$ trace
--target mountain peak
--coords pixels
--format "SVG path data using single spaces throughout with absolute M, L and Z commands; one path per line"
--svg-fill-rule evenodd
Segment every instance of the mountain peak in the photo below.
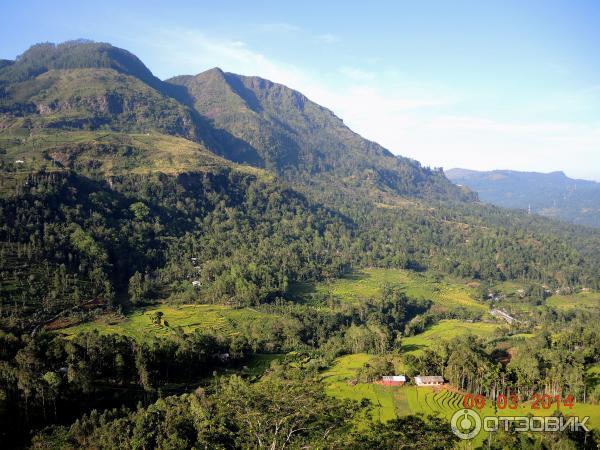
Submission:
M 460 169 L 453 169 L 445 172 L 448 178 L 454 182 L 468 187 L 478 193 L 482 201 L 504 207 L 531 210 L 539 214 L 570 221 L 576 223 L 600 227 L 600 183 L 592 181 L 569 178 L 563 171 L 557 171 L 546 173 L 508 170 L 479 171 Z
M 223 70 L 219 67 L 214 67 L 212 68 L 207 70 L 198 75 L 204 74 L 209 75 L 215 75 L 224 76 L 225 74 Z
M 111 45 L 111 44 L 79 39 L 58 44 L 52 43 L 42 43 L 33 45 L 16 59 L 12 64 L 0 65 L 0 83 L 11 83 L 25 81 L 51 70 L 89 68 L 109 68 L 125 74 L 133 76 L 154 87 L 159 86 L 160 82 L 142 62 L 139 58 L 126 50 Z
M 243 76 L 214 68 L 194 76 L 179 76 L 166 82 L 186 88 L 196 110 L 211 121 L 212 125 L 228 139 L 222 155 L 237 162 L 249 163 L 270 169 L 292 181 L 312 180 L 311 182 L 337 183 L 355 186 L 378 192 L 385 191 L 403 195 L 439 198 L 449 198 L 471 199 L 472 195 L 452 186 L 442 173 L 421 167 L 419 163 L 393 154 L 378 144 L 367 140 L 351 130 L 332 111 L 317 104 L 301 93 L 284 85 L 256 76 Z
M 442 173 L 422 166 L 417 162 L 395 155 L 376 143 L 365 139 L 350 129 L 331 111 L 310 100 L 300 92 L 260 77 L 233 74 L 216 67 L 194 76 L 179 76 L 163 82 L 153 76 L 149 69 L 133 54 L 109 44 L 86 41 L 73 41 L 60 44 L 46 43 L 34 45 L 16 60 L 0 69 L 0 87 L 3 93 L 1 106 L 9 113 L 11 122 L 26 113 L 37 126 L 96 129 L 102 127 L 120 131 L 145 131 L 150 129 L 202 142 L 212 151 L 233 161 L 268 169 L 292 182 L 305 185 L 334 184 L 351 192 L 358 188 L 363 193 L 376 196 L 391 194 L 422 197 L 469 200 L 473 197 L 452 185 Z

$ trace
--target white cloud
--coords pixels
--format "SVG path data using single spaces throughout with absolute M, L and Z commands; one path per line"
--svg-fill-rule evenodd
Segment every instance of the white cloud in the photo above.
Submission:
M 256 27 L 259 31 L 269 33 L 288 33 L 300 31 L 300 27 L 292 24 L 286 23 L 268 23 L 264 24 L 261 24 Z
M 322 43 L 325 44 L 330 45 L 335 44 L 341 42 L 341 38 L 338 36 L 330 33 L 326 33 L 317 36 L 317 40 Z
M 344 66 L 339 69 L 340 73 L 349 78 L 353 80 L 362 81 L 368 80 L 372 80 L 376 77 L 375 73 L 358 68 L 354 67 Z

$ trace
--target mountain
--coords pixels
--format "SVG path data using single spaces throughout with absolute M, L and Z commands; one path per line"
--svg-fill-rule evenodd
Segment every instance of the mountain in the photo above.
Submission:
M 36 45 L 14 61 L 0 61 L 0 440 L 3 448 L 298 448 L 452 448 L 458 440 L 443 419 L 422 421 L 409 406 L 397 412 L 392 390 L 388 410 L 383 410 L 377 396 L 357 403 L 364 386 L 393 371 L 399 356 L 408 373 L 443 373 L 450 386 L 473 389 L 490 400 L 520 384 L 525 373 L 527 390 L 543 392 L 548 383 L 592 412 L 599 395 L 591 376 L 600 361 L 597 302 L 600 285 L 600 231 L 478 202 L 470 189 L 453 185 L 440 170 L 427 169 L 353 133 L 331 112 L 293 90 L 260 78 L 236 75 L 217 70 L 160 81 L 133 54 L 105 43 L 79 42 Z M 516 319 L 510 326 L 494 322 L 493 307 Z M 342 359 L 349 369 L 330 383 L 325 370 L 335 371 Z M 494 442 L 512 449 L 515 436 L 493 435 Z M 580 433 L 572 438 L 590 443 L 594 436 Z M 388 413 L 402 417 L 379 424 Z M 556 291 L 575 295 L 545 298 Z M 523 435 L 526 444 L 538 440 Z
M 600 233 L 479 203 L 471 190 L 453 185 L 441 171 L 422 167 L 418 162 L 398 156 L 351 131 L 336 115 L 289 88 L 257 77 L 247 77 L 215 70 L 160 82 L 132 53 L 104 44 L 76 41 L 65 44 L 39 44 L 0 69 L 0 321 L 16 327 L 30 327 L 91 301 L 109 307 L 115 304 L 128 305 L 130 279 L 144 274 L 158 298 L 208 299 L 212 302 L 240 305 L 258 304 L 289 296 L 291 282 L 337 278 L 353 267 L 380 267 L 438 271 L 462 277 L 489 280 L 525 279 L 555 286 L 598 286 Z M 191 280 L 201 281 L 201 295 L 191 288 Z
M 462 169 L 451 169 L 446 172 L 447 177 L 454 182 L 465 186 L 477 192 L 481 200 L 493 204 L 503 207 L 525 209 L 544 216 L 565 220 L 578 224 L 600 227 L 600 183 L 584 180 L 568 178 L 563 172 L 544 173 L 503 170 L 484 172 Z
M 0 61 L 0 84 L 17 83 L 32 79 L 51 70 L 94 68 L 107 68 L 139 79 L 152 86 L 159 86 L 163 83 L 152 74 L 150 70 L 134 55 L 129 52 L 106 43 L 100 43 L 84 40 L 67 41 L 61 44 L 45 43 L 37 44 L 31 47 L 14 61 L 6 60 Z
M 285 86 L 257 77 L 249 77 L 224 72 L 217 67 L 194 76 L 178 76 L 166 82 L 186 88 L 194 108 L 217 128 L 236 138 L 238 142 L 224 142 L 222 156 L 236 161 L 264 167 L 291 181 L 304 183 L 308 180 L 328 185 L 348 186 L 365 191 L 374 190 L 407 196 L 436 199 L 473 200 L 473 194 L 451 186 L 441 172 L 422 167 L 417 161 L 395 155 L 378 144 L 365 139 L 351 130 L 329 110 L 313 102 L 302 94 Z
M 300 185 L 334 185 L 350 191 L 358 189 L 369 195 L 399 194 L 405 196 L 436 199 L 473 200 L 473 194 L 452 185 L 441 172 L 422 167 L 418 162 L 397 156 L 377 144 L 364 139 L 344 125 L 332 112 L 316 104 L 292 89 L 257 77 L 245 77 L 213 69 L 195 76 L 180 76 L 162 83 L 135 55 L 109 44 L 84 41 L 72 41 L 57 45 L 48 43 L 33 46 L 14 61 L 5 61 L 0 68 L 0 128 L 9 130 L 46 128 L 80 130 L 112 130 L 122 132 L 157 132 L 184 137 L 202 144 L 210 150 L 230 160 L 272 170 L 284 178 Z
M 73 41 L 61 44 L 39 44 L 32 47 L 15 60 L 0 66 L 0 130 L 18 135 L 28 130 L 106 130 L 145 133 L 152 130 L 189 139 L 213 147 L 218 146 L 211 133 L 212 128 L 197 112 L 180 101 L 182 93 L 178 87 L 162 82 L 136 57 L 125 50 L 114 47 L 109 44 L 84 41 Z

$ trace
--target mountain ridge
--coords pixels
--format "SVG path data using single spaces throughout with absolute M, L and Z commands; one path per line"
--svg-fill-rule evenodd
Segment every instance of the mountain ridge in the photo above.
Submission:
M 134 287 L 143 279 L 152 300 L 207 302 L 240 306 L 259 305 L 283 299 L 294 303 L 292 283 L 336 279 L 358 267 L 380 267 L 437 272 L 474 280 L 517 280 L 544 283 L 553 288 L 598 287 L 600 232 L 478 203 L 471 191 L 452 185 L 441 171 L 422 167 L 418 162 L 392 155 L 384 148 L 355 134 L 336 115 L 293 90 L 257 77 L 244 77 L 214 69 L 198 76 L 178 77 L 173 85 L 181 100 L 163 93 L 136 76 L 104 67 L 49 68 L 22 81 L 3 84 L 0 99 L 0 211 L 0 324 L 17 329 L 33 329 L 58 314 L 90 304 L 109 310 L 136 305 Z
M 211 151 L 232 161 L 270 170 L 287 180 L 310 189 L 323 189 L 323 185 L 339 184 L 375 197 L 388 193 L 412 197 L 466 201 L 474 200 L 473 194 L 452 185 L 442 173 L 421 166 L 418 162 L 393 154 L 376 143 L 364 139 L 344 125 L 343 121 L 325 108 L 311 101 L 300 92 L 259 77 L 247 77 L 213 69 L 194 76 L 179 76 L 164 82 L 155 77 L 139 58 L 127 51 L 108 44 L 78 40 L 59 44 L 46 43 L 34 45 L 15 60 L 0 68 L 0 128 L 18 133 L 33 129 L 46 128 L 95 131 L 102 129 L 124 132 L 156 132 L 171 134 L 198 142 Z
M 194 76 L 188 75 L 178 76 L 165 81 L 186 88 L 196 110 L 210 121 L 215 128 L 225 131 L 247 145 L 242 147 L 228 146 L 228 153 L 221 155 L 239 162 L 261 165 L 292 181 L 309 176 L 317 179 L 327 173 L 334 174 L 338 179 L 353 183 L 358 187 L 365 182 L 400 195 L 440 197 L 446 195 L 451 198 L 463 200 L 474 200 L 473 195 L 449 187 L 442 173 L 423 167 L 416 161 L 394 154 L 377 143 L 366 140 L 346 126 L 332 111 L 317 104 L 298 91 L 257 76 L 244 76 L 226 72 L 219 68 L 214 68 Z
M 478 171 L 458 168 L 445 171 L 446 175 L 451 181 L 468 187 L 478 193 L 482 201 L 505 207 L 523 209 L 549 217 L 569 221 L 577 224 L 600 227 L 600 183 L 591 180 L 575 179 L 569 177 L 562 171 L 556 171 L 548 173 L 508 170 Z

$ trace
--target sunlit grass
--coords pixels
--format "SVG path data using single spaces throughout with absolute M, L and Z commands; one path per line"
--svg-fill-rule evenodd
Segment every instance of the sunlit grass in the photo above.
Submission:
M 186 305 L 178 306 L 160 305 L 137 310 L 123 319 L 113 315 L 99 317 L 97 320 L 60 330 L 62 334 L 69 336 L 88 331 L 97 330 L 102 333 L 115 333 L 125 335 L 138 340 L 147 340 L 157 337 L 165 337 L 175 333 L 175 328 L 181 327 L 184 332 L 188 333 L 198 329 L 210 333 L 230 336 L 236 333 L 236 324 L 246 320 L 260 319 L 264 314 L 250 308 L 238 309 L 220 305 Z M 163 313 L 163 325 L 157 326 L 152 321 L 152 316 L 159 311 Z
M 600 308 L 600 293 L 592 292 L 583 292 L 571 295 L 553 295 L 546 300 L 546 304 L 560 309 L 566 309 L 581 308 L 585 309 L 594 308 Z
M 485 339 L 491 337 L 498 326 L 497 324 L 480 322 L 466 322 L 458 320 L 443 320 L 430 327 L 422 333 L 412 336 L 406 337 L 402 339 L 402 351 L 406 353 L 418 353 L 425 348 L 430 347 L 433 343 L 451 339 L 463 335 L 474 335 Z
M 357 427 L 362 428 L 368 427 L 370 421 L 387 421 L 397 417 L 414 414 L 426 417 L 431 415 L 440 417 L 449 421 L 455 412 L 463 408 L 464 397 L 462 393 L 444 389 L 438 390 L 431 388 L 408 385 L 397 387 L 388 387 L 370 383 L 353 383 L 357 371 L 364 363 L 369 361 L 373 356 L 365 354 L 345 355 L 337 359 L 331 368 L 322 373 L 322 380 L 326 387 L 326 392 L 333 397 L 358 401 L 368 399 L 371 405 L 370 413 L 359 418 Z M 521 402 L 517 410 L 495 408 L 493 402 L 488 399 L 482 410 L 475 410 L 483 416 L 508 416 L 523 415 L 548 416 L 553 414 L 558 409 L 554 402 L 549 409 L 533 409 L 530 401 Z M 600 405 L 584 404 L 575 402 L 572 410 L 562 405 L 559 409 L 563 414 L 581 417 L 590 416 L 588 424 L 593 428 L 600 428 Z M 475 446 L 482 444 L 487 437 L 487 433 L 482 432 L 472 441 Z
M 355 271 L 346 277 L 329 282 L 320 283 L 313 285 L 308 283 L 295 285 L 292 290 L 292 294 L 303 295 L 313 292 L 332 295 L 346 302 L 358 302 L 379 297 L 385 284 L 393 284 L 400 285 L 409 297 L 432 300 L 440 308 L 462 308 L 483 313 L 488 311 L 488 307 L 475 299 L 474 288 L 458 280 L 451 279 L 447 277 L 437 277 L 429 273 L 419 273 L 407 270 L 371 268 Z

